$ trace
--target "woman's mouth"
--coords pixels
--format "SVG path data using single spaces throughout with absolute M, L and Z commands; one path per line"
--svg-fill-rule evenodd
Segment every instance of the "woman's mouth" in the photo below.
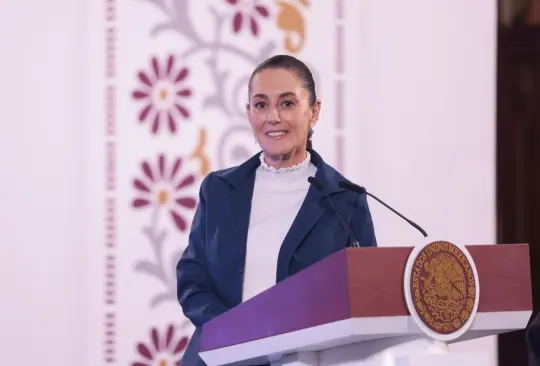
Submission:
M 276 139 L 278 139 L 282 137 L 286 134 L 286 131 L 274 131 L 272 132 L 267 132 L 266 135 L 271 138 Z

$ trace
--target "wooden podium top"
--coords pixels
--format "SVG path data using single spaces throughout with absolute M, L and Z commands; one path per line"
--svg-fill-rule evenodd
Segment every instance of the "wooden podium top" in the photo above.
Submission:
M 352 318 L 400 317 L 410 315 L 406 304 L 403 281 L 406 262 L 413 247 L 380 247 L 376 248 L 348 248 L 335 253 L 205 324 L 200 341 L 200 352 L 222 348 Z M 477 268 L 480 285 L 480 294 L 477 314 L 487 313 L 532 311 L 532 298 L 530 278 L 529 247 L 525 244 L 506 245 L 480 245 L 466 246 Z

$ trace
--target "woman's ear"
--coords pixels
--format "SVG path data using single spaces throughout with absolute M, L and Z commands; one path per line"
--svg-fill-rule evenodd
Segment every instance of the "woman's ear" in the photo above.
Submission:
M 318 121 L 320 113 L 321 106 L 321 102 L 320 99 L 317 99 L 313 104 L 311 108 L 312 108 L 312 115 L 310 121 L 310 126 L 313 127 L 315 126 Z
M 249 120 L 251 116 L 250 105 L 251 104 L 247 103 L 245 105 L 246 113 L 247 118 L 248 116 L 248 120 Z

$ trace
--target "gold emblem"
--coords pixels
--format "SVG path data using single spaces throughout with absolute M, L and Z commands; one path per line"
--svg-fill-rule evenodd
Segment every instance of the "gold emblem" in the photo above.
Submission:
M 476 290 L 477 284 L 472 266 L 464 252 L 456 245 L 443 241 L 439 241 L 428 244 L 415 256 L 410 276 L 410 291 L 414 308 L 422 322 L 431 330 L 440 334 L 451 334 L 462 328 L 471 316 L 476 300 Z

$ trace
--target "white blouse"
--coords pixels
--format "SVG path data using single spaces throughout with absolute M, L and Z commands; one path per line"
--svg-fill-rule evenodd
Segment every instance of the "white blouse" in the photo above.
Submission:
M 317 169 L 311 162 L 309 151 L 307 153 L 306 159 L 301 163 L 292 167 L 277 169 L 269 166 L 264 160 L 263 154 L 260 155 L 261 165 L 257 168 L 256 173 L 247 241 L 243 288 L 243 302 L 276 284 L 277 260 L 282 243 L 290 228 L 306 196 L 310 185 L 307 180 L 309 176 L 314 176 Z

